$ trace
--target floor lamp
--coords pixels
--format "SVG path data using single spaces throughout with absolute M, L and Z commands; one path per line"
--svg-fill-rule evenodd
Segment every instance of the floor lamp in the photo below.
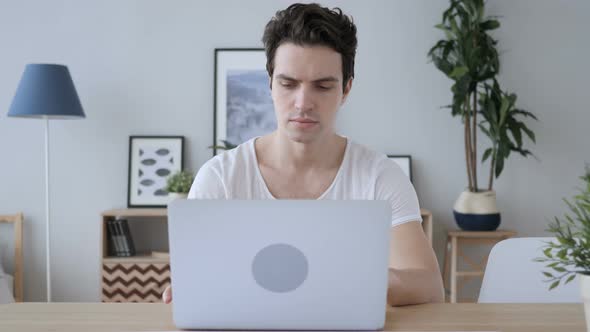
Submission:
M 25 69 L 8 113 L 8 117 L 35 118 L 43 119 L 45 123 L 45 199 L 46 229 L 46 264 L 47 302 L 51 302 L 51 277 L 50 254 L 50 214 L 49 191 L 49 119 L 69 119 L 84 118 L 85 116 L 74 85 L 67 67 L 63 65 L 51 64 L 28 64 Z

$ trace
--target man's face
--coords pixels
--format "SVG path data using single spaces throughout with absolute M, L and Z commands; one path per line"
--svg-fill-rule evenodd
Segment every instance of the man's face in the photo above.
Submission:
M 334 132 L 335 117 L 339 108 L 345 100 L 351 85 L 351 81 L 349 81 L 344 92 L 342 88 L 342 59 L 340 54 L 332 49 L 324 46 L 299 46 L 292 43 L 285 43 L 278 47 L 275 53 L 274 64 L 274 71 L 272 79 L 272 94 L 277 120 L 278 130 L 283 132 L 293 141 L 304 143 L 311 143 Z

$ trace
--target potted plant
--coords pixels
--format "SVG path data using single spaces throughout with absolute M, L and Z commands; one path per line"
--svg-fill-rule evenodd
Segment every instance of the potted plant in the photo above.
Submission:
M 584 303 L 587 326 L 590 327 L 590 168 L 587 164 L 585 174 L 580 177 L 584 182 L 585 187 L 581 189 L 579 194 L 574 196 L 573 202 L 564 199 L 569 209 L 571 214 L 565 214 L 563 219 L 556 218 L 549 226 L 548 231 L 556 236 L 556 242 L 548 242 L 544 248 L 542 257 L 534 259 L 539 262 L 544 262 L 549 271 L 543 271 L 544 276 L 548 278 L 550 290 L 558 286 L 563 280 L 565 284 L 572 281 L 577 275 L 580 279 L 581 293 Z
M 167 184 L 166 189 L 169 196 L 173 199 L 186 198 L 194 179 L 193 173 L 187 170 L 181 170 L 174 173 L 167 178 Z
M 500 214 L 497 207 L 493 181 L 500 175 L 511 152 L 516 152 L 526 157 L 532 153 L 523 148 L 523 137 L 526 136 L 535 143 L 535 135 L 521 120 L 528 117 L 537 119 L 532 113 L 516 108 L 517 95 L 502 91 L 496 77 L 500 70 L 499 56 L 496 48 L 497 42 L 487 32 L 498 28 L 500 24 L 495 18 L 484 16 L 484 0 L 451 0 L 449 8 L 443 13 L 442 23 L 435 26 L 445 32 L 445 38 L 437 42 L 430 50 L 428 55 L 436 67 L 454 82 L 451 89 L 453 95 L 452 104 L 445 107 L 451 109 L 451 115 L 460 117 L 463 124 L 466 171 L 468 185 L 465 191 L 461 193 L 454 206 L 455 219 L 460 228 L 473 231 L 494 230 L 500 225 Z M 488 160 L 490 169 L 487 188 L 480 187 L 478 183 L 478 143 L 477 136 L 479 129 L 487 136 L 491 144 L 482 154 L 482 163 Z

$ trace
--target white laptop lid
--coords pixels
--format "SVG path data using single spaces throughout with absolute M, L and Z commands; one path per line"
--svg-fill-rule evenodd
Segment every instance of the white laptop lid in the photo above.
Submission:
M 168 220 L 174 321 L 178 328 L 191 329 L 327 330 L 373 330 L 383 328 L 385 320 L 391 209 L 387 201 L 281 200 L 191 200 L 174 200 L 168 207 Z

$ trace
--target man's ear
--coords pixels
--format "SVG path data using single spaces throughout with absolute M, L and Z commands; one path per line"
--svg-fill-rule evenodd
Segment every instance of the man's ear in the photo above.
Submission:
M 353 81 L 353 80 L 352 76 L 348 81 L 344 88 L 342 102 L 341 100 L 341 105 L 343 105 L 347 99 L 348 96 L 351 90 Z

